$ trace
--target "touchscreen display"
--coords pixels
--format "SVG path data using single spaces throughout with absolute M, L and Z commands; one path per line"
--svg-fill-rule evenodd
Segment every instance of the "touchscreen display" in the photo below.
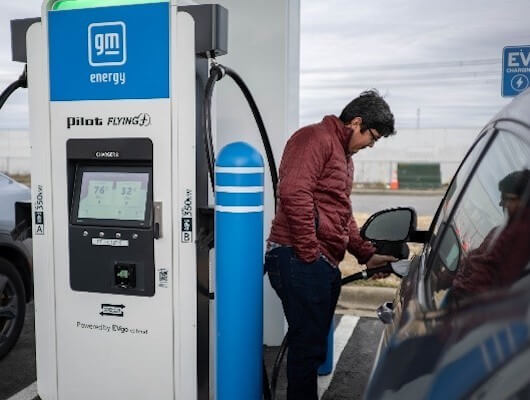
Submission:
M 132 173 L 124 172 L 91 172 L 85 171 L 82 176 L 80 194 L 78 213 L 78 219 L 89 218 L 94 219 L 117 220 L 126 220 L 143 221 L 145 217 L 147 198 L 149 177 L 149 173 L 145 172 Z

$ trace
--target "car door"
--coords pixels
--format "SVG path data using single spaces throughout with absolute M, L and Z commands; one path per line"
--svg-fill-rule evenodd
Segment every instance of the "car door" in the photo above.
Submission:
M 437 246 L 437 240 L 455 204 L 456 200 L 463 189 L 473 167 L 484 151 L 494 131 L 490 128 L 483 130 L 467 154 L 454 177 L 438 208 L 430 228 L 428 236 L 430 240 L 425 244 L 422 255 L 412 258 L 408 277 L 403 278 L 398 292 L 393 304 L 394 319 L 385 328 L 382 342 L 384 348 L 390 341 L 391 337 L 405 325 L 409 323 L 412 315 L 422 308 L 421 304 L 425 303 L 424 294 L 425 261 L 433 248 Z M 415 325 L 421 332 L 423 327 Z M 410 325 L 406 331 L 414 328 Z

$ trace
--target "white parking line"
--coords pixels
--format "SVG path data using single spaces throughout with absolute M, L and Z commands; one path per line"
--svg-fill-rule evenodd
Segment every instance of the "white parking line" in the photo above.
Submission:
M 318 377 L 318 395 L 320 399 L 329 386 L 333 377 L 338 360 L 354 330 L 359 320 L 358 316 L 343 315 L 334 331 L 334 342 L 333 367 L 332 372 L 328 375 Z
M 38 395 L 37 390 L 37 382 L 33 382 L 32 384 L 14 395 L 8 399 L 6 400 L 32 400 Z

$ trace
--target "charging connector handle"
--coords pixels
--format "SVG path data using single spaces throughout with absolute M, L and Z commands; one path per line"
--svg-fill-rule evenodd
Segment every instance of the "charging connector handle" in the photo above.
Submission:
M 388 263 L 381 267 L 366 269 L 360 272 L 347 276 L 341 280 L 341 285 L 345 285 L 354 281 L 362 279 L 367 279 L 378 273 L 392 273 L 393 271 L 390 263 Z

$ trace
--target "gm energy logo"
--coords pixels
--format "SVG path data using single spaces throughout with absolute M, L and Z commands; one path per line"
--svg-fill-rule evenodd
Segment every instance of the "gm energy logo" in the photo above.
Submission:
M 57 11 L 48 11 L 48 32 L 50 79 L 50 101 L 57 101 L 140 99 L 152 99 L 169 98 L 169 65 L 170 33 L 169 2 L 127 5 Z
M 124 22 L 118 21 L 116 22 L 93 23 L 88 26 L 88 54 L 89 64 L 94 67 L 107 66 L 120 66 L 125 64 L 127 60 L 126 35 L 126 26 Z

